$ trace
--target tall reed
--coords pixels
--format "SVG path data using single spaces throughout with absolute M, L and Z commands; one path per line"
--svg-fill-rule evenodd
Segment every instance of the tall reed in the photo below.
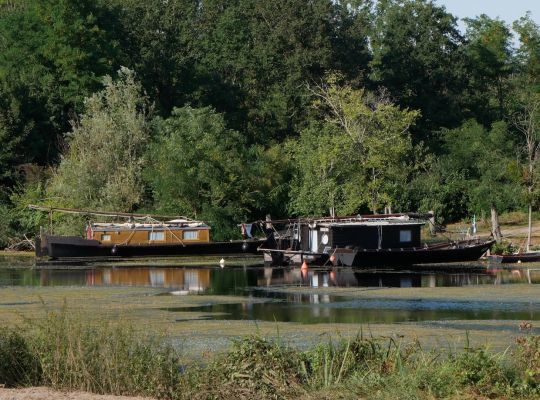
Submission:
M 179 357 L 177 351 L 161 337 L 155 338 L 138 334 L 130 324 L 119 322 L 107 322 L 91 325 L 80 316 L 73 315 L 65 309 L 58 312 L 48 312 L 45 320 L 40 322 L 32 339 L 32 346 L 41 366 L 43 383 L 56 388 L 81 390 L 103 394 L 156 396 L 162 398 L 173 398 L 181 383 L 179 371 Z

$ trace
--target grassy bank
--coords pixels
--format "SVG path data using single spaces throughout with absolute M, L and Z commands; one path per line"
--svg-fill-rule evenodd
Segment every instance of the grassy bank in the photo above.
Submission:
M 175 347 L 171 346 L 166 336 L 142 334 L 127 323 L 93 324 L 65 309 L 50 312 L 38 322 L 27 322 L 21 329 L 0 329 L 0 383 L 10 386 L 44 385 L 63 390 L 81 390 L 104 394 L 137 395 L 168 399 L 247 398 L 357 398 L 390 399 L 477 398 L 481 396 L 492 398 L 536 398 L 540 393 L 540 336 L 522 334 L 511 349 L 501 353 L 492 352 L 485 348 L 466 346 L 459 351 L 447 349 L 424 350 L 418 342 L 379 338 L 360 333 L 353 337 L 333 340 L 322 338 L 319 343 L 305 350 L 290 347 L 281 339 L 269 340 L 259 335 L 251 335 L 235 340 L 229 350 L 199 362 L 187 361 Z

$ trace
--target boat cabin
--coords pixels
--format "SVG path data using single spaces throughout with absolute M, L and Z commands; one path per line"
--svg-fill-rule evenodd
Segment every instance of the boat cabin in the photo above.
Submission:
M 87 239 L 93 239 L 98 241 L 102 244 L 121 245 L 142 245 L 206 243 L 210 243 L 210 227 L 203 222 L 187 220 L 173 220 L 165 222 L 137 223 L 128 222 L 124 223 L 89 223 L 86 231 L 87 235 Z
M 352 219 L 348 221 L 314 221 L 308 224 L 301 224 L 297 233 L 301 251 L 316 253 L 328 253 L 331 248 L 369 249 L 412 248 L 421 246 L 421 238 L 420 233 L 425 221 L 400 217 L 395 218 L 386 218 Z

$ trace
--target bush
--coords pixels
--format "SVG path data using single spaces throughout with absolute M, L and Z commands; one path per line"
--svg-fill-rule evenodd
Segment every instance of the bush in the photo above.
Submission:
M 15 330 L 4 329 L 0 329 L 0 383 L 9 387 L 19 386 L 34 385 L 39 384 L 41 373 L 39 362 L 29 347 L 28 340 Z
M 519 390 L 536 394 L 540 394 L 540 335 L 529 335 L 517 338 L 517 348 L 514 354 L 515 370 L 521 372 L 518 374 L 519 384 Z
M 516 252 L 516 250 L 512 243 L 507 241 L 502 241 L 497 243 L 496 243 L 492 246 L 491 251 L 494 254 L 500 254 L 498 255 L 505 254 L 511 254 Z
M 300 388 L 301 379 L 299 375 L 299 361 L 298 352 L 274 341 L 270 341 L 258 335 L 253 335 L 242 339 L 234 341 L 231 350 L 218 357 L 212 364 L 198 371 L 197 382 L 188 398 L 218 398 L 222 399 L 253 398 L 283 398 L 294 395 Z
M 491 396 L 494 395 L 504 395 L 510 390 L 511 384 L 511 380 L 496 355 L 488 354 L 486 350 L 482 348 L 476 349 L 468 349 L 454 358 L 455 370 L 459 383 L 464 387 L 470 387 L 485 395 Z

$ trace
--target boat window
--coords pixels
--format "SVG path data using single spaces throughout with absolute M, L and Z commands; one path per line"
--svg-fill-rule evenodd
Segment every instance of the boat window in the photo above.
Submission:
M 198 231 L 184 231 L 183 234 L 183 239 L 188 240 L 194 240 L 198 239 Z
M 103 241 L 111 241 L 111 235 L 109 234 L 102 234 L 101 239 Z
M 154 241 L 161 241 L 165 240 L 165 232 L 161 231 L 156 231 L 158 232 L 149 232 L 149 240 Z
M 411 242 L 412 240 L 412 231 L 410 230 L 400 230 L 400 242 Z

